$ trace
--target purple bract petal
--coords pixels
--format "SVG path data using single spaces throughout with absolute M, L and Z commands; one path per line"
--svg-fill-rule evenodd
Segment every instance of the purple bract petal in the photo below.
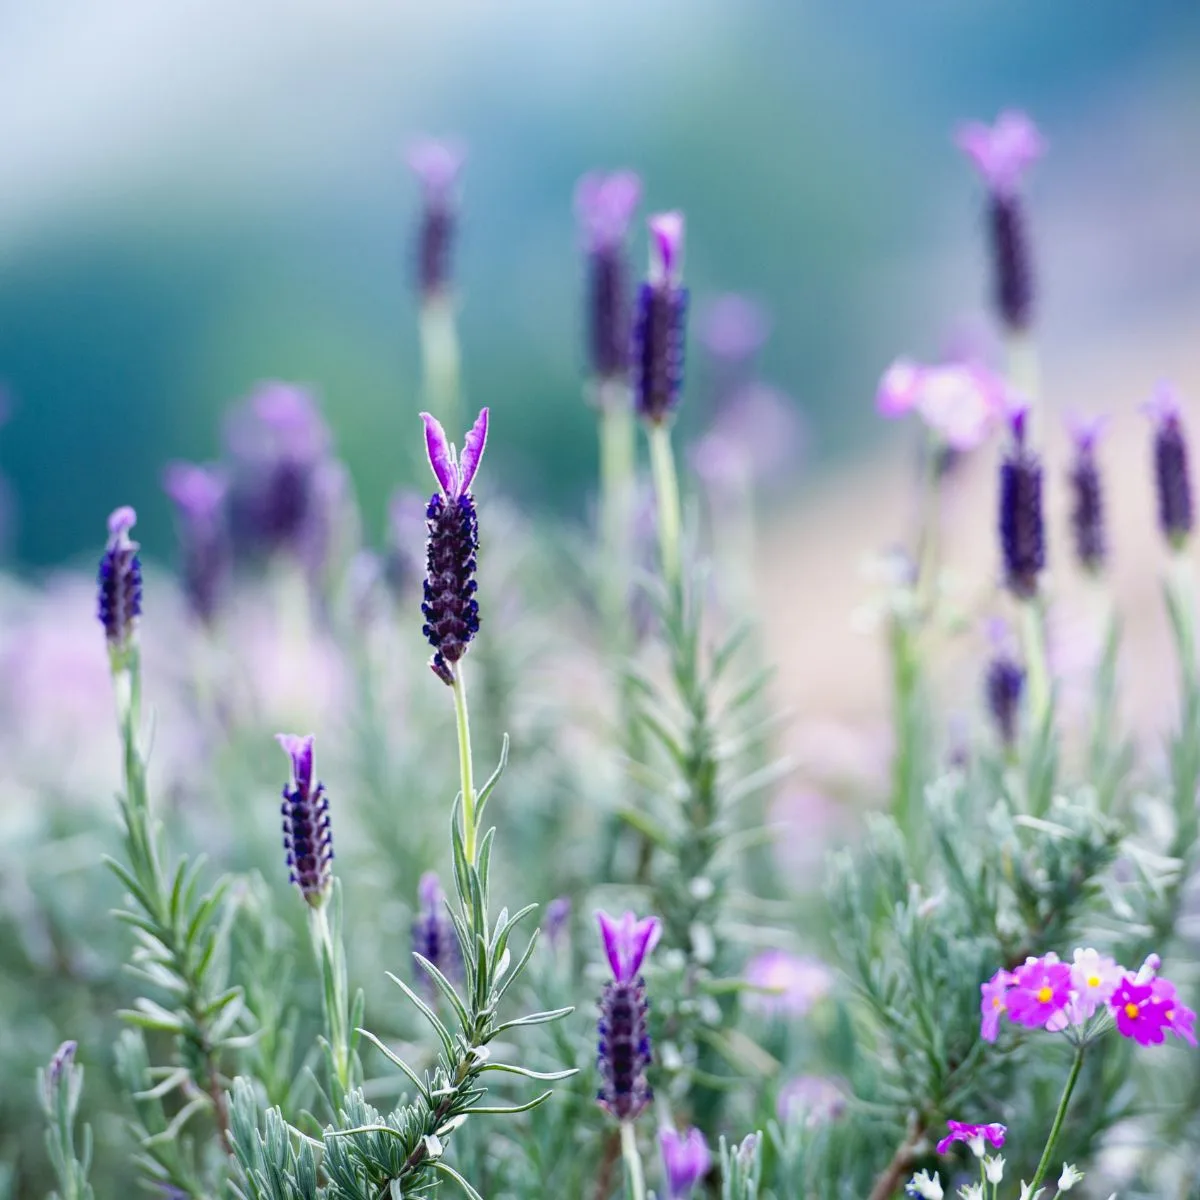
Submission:
M 425 427 L 425 436 L 428 458 L 432 469 L 444 493 L 448 496 L 458 495 L 458 473 L 450 446 L 441 423 L 429 413 L 423 411 L 420 415 Z
M 1140 406 L 1140 410 L 1150 418 L 1160 422 L 1176 419 L 1181 415 L 1181 404 L 1178 392 L 1170 382 L 1161 379 L 1156 385 L 1153 394 Z
M 591 172 L 580 178 L 575 191 L 575 208 L 587 249 L 592 252 L 610 250 L 616 247 L 625 239 L 633 214 L 641 200 L 642 184 L 638 175 L 628 169 L 609 173 Z
M 639 974 L 645 958 L 657 943 L 661 934 L 661 924 L 658 918 L 653 916 L 639 920 L 634 913 L 627 911 L 621 918 L 615 918 L 602 911 L 597 911 L 596 915 L 601 931 L 605 950 L 616 982 L 629 982 Z
M 136 524 L 137 518 L 135 510 L 129 506 L 122 506 L 113 511 L 108 520 L 108 528 L 111 538 L 118 541 Z
M 912 360 L 901 358 L 892 363 L 881 378 L 876 395 L 876 410 L 885 418 L 894 418 L 909 412 L 915 405 L 925 368 Z
M 1106 414 L 1087 416 L 1074 413 L 1066 415 L 1067 430 L 1078 449 L 1092 450 L 1110 423 L 1110 417 Z
M 651 250 L 650 257 L 650 278 L 652 283 L 664 283 L 673 287 L 680 283 L 682 276 L 682 260 L 685 224 L 684 214 L 677 210 L 652 215 L 647 222 L 650 233 Z
M 436 203 L 444 202 L 457 179 L 466 158 L 465 146 L 456 141 L 419 138 L 410 145 L 407 156 L 408 164 L 420 180 L 429 200 Z
M 211 519 L 220 510 L 228 489 L 226 478 L 217 470 L 185 462 L 174 462 L 167 465 L 163 475 L 164 490 L 185 516 L 197 520 Z
M 276 740 L 291 759 L 294 782 L 300 790 L 307 791 L 311 786 L 313 771 L 313 747 L 314 739 L 312 735 L 303 736 L 290 734 L 276 734 Z
M 486 445 L 489 410 L 485 407 L 480 412 L 471 430 L 467 433 L 458 469 L 458 490 L 460 494 L 469 490 L 476 473 Z
M 1023 112 L 1007 111 L 1000 114 L 993 126 L 972 122 L 962 125 L 956 133 L 955 142 L 973 162 L 987 186 L 995 193 L 1006 197 L 1015 193 L 1027 168 L 1045 153 L 1045 141 L 1031 119 Z

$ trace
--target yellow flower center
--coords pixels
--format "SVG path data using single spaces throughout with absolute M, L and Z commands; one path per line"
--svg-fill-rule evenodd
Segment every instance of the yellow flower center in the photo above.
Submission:
M 1089 988 L 1096 988 L 1100 986 L 1100 978 L 1094 974 L 1087 977 L 1087 984 Z
M 999 996 L 995 996 L 993 999 L 993 1007 L 997 1010 L 1002 1010 L 1005 1006 L 1003 998 Z
M 1043 1004 L 1048 1003 L 1052 999 L 1053 993 L 1052 989 L 1048 986 L 1043 986 L 1037 993 L 1037 998 L 1039 1002 Z
M 1136 1019 L 1139 1014 L 1139 1007 L 1136 1003 L 1130 1002 L 1125 1005 L 1125 1014 L 1131 1019 Z

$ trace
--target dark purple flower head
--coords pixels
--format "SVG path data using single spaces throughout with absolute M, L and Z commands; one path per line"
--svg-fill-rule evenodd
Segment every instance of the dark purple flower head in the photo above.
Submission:
M 163 477 L 164 489 L 175 505 L 182 556 L 182 577 L 185 594 L 192 612 L 202 622 L 209 625 L 215 617 L 222 589 L 229 572 L 231 548 L 229 542 L 226 511 L 228 482 L 222 471 L 184 462 L 168 464 Z
M 596 915 L 600 928 L 605 951 L 616 982 L 630 982 L 639 975 L 644 960 L 657 943 L 661 935 L 661 922 L 654 916 L 639 920 L 634 913 L 627 911 L 621 918 L 615 918 L 602 911 L 597 911 Z
M 643 419 L 652 424 L 661 424 L 668 420 L 677 408 L 682 391 L 685 344 L 685 328 L 688 294 L 681 284 L 683 256 L 684 218 L 680 212 L 667 212 L 650 217 L 650 276 L 639 290 L 633 326 L 633 386 L 636 410 Z
M 1020 703 L 1025 681 L 1025 671 L 1015 656 L 1009 629 L 1003 621 L 991 622 L 989 637 L 992 644 L 992 656 L 985 676 L 985 696 L 989 713 L 1003 746 L 1011 748 L 1016 742 Z
M 416 254 L 418 290 L 422 299 L 428 301 L 438 298 L 448 290 L 451 272 L 450 257 L 457 214 L 456 186 L 466 155 L 462 146 L 453 142 L 422 139 L 410 146 L 408 162 L 420 181 L 423 195 L 423 207 L 418 229 Z
M 981 1124 L 965 1123 L 949 1119 L 946 1124 L 950 1134 L 938 1142 L 936 1149 L 939 1155 L 944 1155 L 952 1144 L 959 1141 L 966 1142 L 977 1157 L 981 1158 L 985 1150 L 985 1141 L 997 1150 L 1003 1147 L 1007 1130 L 1005 1125 L 997 1123 Z
M 1036 454 L 1029 446 L 1026 439 L 1027 405 L 1017 404 L 1012 411 L 1012 439 L 1001 463 L 999 495 L 999 529 L 1005 584 L 1016 597 L 1027 600 L 1037 593 L 1038 578 L 1045 565 L 1045 547 L 1042 493 L 1042 466 Z
M 704 1179 L 711 1167 L 711 1155 L 703 1134 L 699 1129 L 692 1127 L 682 1134 L 670 1126 L 659 1129 L 659 1139 L 667 1187 L 666 1200 L 686 1200 L 691 1196 L 696 1185 Z
M 547 940 L 553 950 L 558 950 L 565 944 L 569 933 L 573 906 L 569 896 L 559 896 L 549 902 L 546 908 L 543 929 Z
M 700 328 L 701 341 L 709 354 L 721 364 L 728 367 L 740 366 L 761 350 L 771 332 L 771 319 L 762 305 L 750 297 L 735 293 L 729 293 L 717 297 L 708 302 L 701 313 Z
M 1102 485 L 1094 450 L 1108 420 L 1103 417 L 1088 418 L 1073 418 L 1068 423 L 1074 446 L 1074 455 L 1068 474 L 1071 496 L 1071 524 L 1076 559 L 1084 570 L 1096 574 L 1103 568 L 1107 547 L 1106 542 Z
M 436 872 L 428 871 L 421 876 L 418 886 L 418 910 L 412 925 L 412 945 L 414 953 L 421 955 L 452 982 L 462 977 L 461 951 L 454 926 L 446 907 L 446 897 Z M 420 975 L 432 989 L 433 984 L 423 970 Z
M 113 512 L 108 521 L 109 539 L 98 569 L 98 617 L 104 628 L 110 652 L 119 653 L 129 648 L 142 608 L 142 576 L 137 543 L 130 539 L 129 532 L 136 522 L 136 514 L 133 508 L 124 505 Z
M 426 512 L 427 522 L 426 573 L 422 611 L 425 618 L 423 632 L 434 650 L 430 665 L 435 674 L 451 687 L 455 681 L 454 664 L 462 658 L 479 627 L 479 606 L 475 597 L 478 542 L 478 526 L 474 498 L 469 490 L 485 449 L 488 425 L 488 409 L 483 409 L 465 440 L 461 459 L 448 441 L 440 423 L 428 413 L 423 413 L 428 460 L 441 488 L 431 496 Z
M 575 210 L 582 234 L 585 248 L 590 255 L 622 248 L 627 236 L 631 221 L 641 199 L 642 184 L 638 174 L 628 170 L 620 170 L 609 173 L 589 172 L 578 181 L 575 191 Z
M 278 734 L 276 739 L 290 759 L 292 767 L 292 783 L 284 786 L 282 810 L 284 847 L 286 851 L 290 882 L 297 884 L 309 905 L 318 907 L 325 902 L 332 884 L 332 837 L 328 803 L 323 784 L 314 781 L 313 736 Z
M 1159 522 L 1163 535 L 1173 547 L 1180 548 L 1187 539 L 1193 526 L 1193 509 L 1188 450 L 1183 431 L 1179 396 L 1167 382 L 1160 382 L 1151 398 L 1141 408 L 1155 423 L 1154 460 Z
M 1141 1045 L 1162 1044 L 1170 1023 L 1167 1014 L 1169 1010 L 1165 1005 L 1155 1002 L 1153 982 L 1140 983 L 1127 975 L 1113 993 L 1109 1001 L 1118 1030 L 1123 1036 L 1134 1039 Z

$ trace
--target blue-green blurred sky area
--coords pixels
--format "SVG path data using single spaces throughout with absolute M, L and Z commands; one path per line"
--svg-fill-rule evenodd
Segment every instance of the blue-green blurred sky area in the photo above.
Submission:
M 979 188 L 949 140 L 956 121 L 1023 106 L 1042 124 L 1052 150 L 1034 172 L 1031 199 L 1047 340 L 1101 337 L 1195 299 L 1200 268 L 1200 3 L 1184 0 L 482 0 L 10 0 L 0 4 L 0 375 L 10 394 L 10 419 L 0 430 L 0 466 L 14 505 L 9 556 L 29 568 L 95 553 L 114 505 L 134 503 L 142 542 L 168 555 L 171 517 L 159 483 L 165 460 L 215 456 L 222 410 L 263 378 L 309 381 L 319 390 L 340 451 L 352 467 L 369 528 L 379 529 L 389 488 L 412 475 L 419 395 L 410 241 L 418 194 L 404 161 L 406 143 L 419 132 L 459 135 L 469 146 L 458 262 L 468 403 L 493 406 L 492 472 L 524 502 L 581 514 L 593 467 L 593 417 L 580 400 L 580 266 L 570 198 L 576 178 L 591 166 L 633 166 L 645 175 L 649 208 L 681 206 L 689 216 L 688 275 L 697 299 L 722 290 L 752 291 L 776 318 L 763 370 L 807 412 L 815 463 L 826 469 L 878 436 L 871 400 L 880 369 L 902 350 L 931 356 L 956 320 L 985 306 Z

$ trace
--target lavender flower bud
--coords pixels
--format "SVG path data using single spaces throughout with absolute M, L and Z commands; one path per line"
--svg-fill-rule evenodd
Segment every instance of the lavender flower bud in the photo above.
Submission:
M 1161 531 L 1170 544 L 1177 549 L 1187 540 L 1193 526 L 1193 510 L 1187 445 L 1183 432 L 1179 400 L 1173 388 L 1160 382 L 1153 397 L 1142 408 L 1156 423 L 1154 446 L 1154 459 L 1158 514 Z
M 182 579 L 185 595 L 193 615 L 203 624 L 211 625 L 216 615 L 222 590 L 229 574 L 230 556 L 225 504 L 228 489 L 224 476 L 215 470 L 183 462 L 169 464 L 164 473 L 164 488 L 176 507 L 182 555 Z
M 478 545 L 478 527 L 474 499 L 469 490 L 486 445 L 488 410 L 484 408 L 465 440 L 461 461 L 438 420 L 423 412 L 428 458 L 441 489 L 432 495 L 427 508 L 427 565 L 422 612 L 425 618 L 423 632 L 434 650 L 430 669 L 450 687 L 455 683 L 454 664 L 462 658 L 480 625 L 475 579 Z
M 322 782 L 313 783 L 313 737 L 279 734 L 277 740 L 292 762 L 292 786 L 285 785 L 282 795 L 283 842 L 287 855 L 290 882 L 298 886 L 308 904 L 316 908 L 323 904 L 332 885 L 332 836 L 328 802 Z
M 588 346 L 591 372 L 596 379 L 604 381 L 624 378 L 628 367 L 629 347 L 629 316 L 628 269 L 625 254 L 625 243 L 631 218 L 641 197 L 641 182 L 633 172 L 621 171 L 606 175 L 591 172 L 580 180 L 575 192 L 575 205 L 584 240 L 588 275 Z
M 1088 421 L 1075 421 L 1070 425 L 1076 452 L 1068 476 L 1072 496 L 1071 521 L 1076 558 L 1085 571 L 1097 573 L 1103 568 L 1106 555 L 1106 543 L 1102 486 L 1095 454 L 1095 447 L 1104 424 L 1103 419 Z
M 1036 595 L 1039 575 L 1045 565 L 1045 547 L 1042 496 L 1042 466 L 1037 456 L 1025 442 L 1025 413 L 1023 409 L 1013 417 L 1013 440 L 1001 463 L 999 497 L 999 530 L 1006 587 L 1019 599 L 1029 599 Z
M 71 1039 L 63 1042 L 55 1052 L 41 1077 L 43 1107 L 47 1114 L 53 1115 L 56 1110 L 56 1098 L 65 1078 L 70 1083 L 70 1077 L 75 1070 L 74 1057 L 77 1050 L 77 1043 Z
M 688 293 L 680 284 L 682 265 L 683 215 L 673 211 L 649 218 L 651 237 L 651 276 L 639 289 L 633 327 L 633 386 L 636 411 L 647 422 L 658 424 L 668 420 L 678 406 L 683 380 L 686 317 Z
M 684 1135 L 669 1126 L 659 1130 L 659 1140 L 667 1186 L 667 1200 L 685 1200 L 692 1196 L 694 1188 L 707 1174 L 711 1165 L 711 1155 L 701 1130 L 691 1127 Z
M 1025 671 L 1016 661 L 1004 654 L 998 654 L 989 664 L 986 675 L 985 688 L 988 709 L 997 732 L 1005 747 L 1010 748 L 1016 743 L 1019 708 L 1025 680 Z
M 408 155 L 409 165 L 418 177 L 422 189 L 423 207 L 418 229 L 416 255 L 418 292 L 423 302 L 435 300 L 449 291 L 451 271 L 451 252 L 457 217 L 454 190 L 466 155 L 462 147 L 454 143 L 425 139 L 414 144 Z
M 426 872 L 420 879 L 418 887 L 418 912 L 412 924 L 412 946 L 414 953 L 421 955 L 451 981 L 462 978 L 461 951 L 453 923 L 446 909 L 446 898 L 436 872 Z M 432 988 L 432 982 L 422 969 L 420 975 Z
M 565 946 L 569 935 L 572 912 L 572 902 L 569 896 L 560 896 L 550 901 L 546 908 L 543 931 L 552 951 L 557 952 Z
M 647 1024 L 648 1006 L 641 966 L 660 936 L 660 922 L 654 916 L 641 921 L 628 911 L 620 920 L 598 911 L 597 916 L 614 978 L 606 984 L 599 1003 L 597 1067 L 602 1079 L 597 1100 L 602 1107 L 621 1122 L 634 1120 L 650 1102 L 653 1095 L 645 1074 L 652 1057 Z
M 129 648 L 142 610 L 142 576 L 137 543 L 129 539 L 129 531 L 136 522 L 136 513 L 131 507 L 125 506 L 114 510 L 108 521 L 109 539 L 98 569 L 98 617 L 104 628 L 110 654 L 120 654 Z

